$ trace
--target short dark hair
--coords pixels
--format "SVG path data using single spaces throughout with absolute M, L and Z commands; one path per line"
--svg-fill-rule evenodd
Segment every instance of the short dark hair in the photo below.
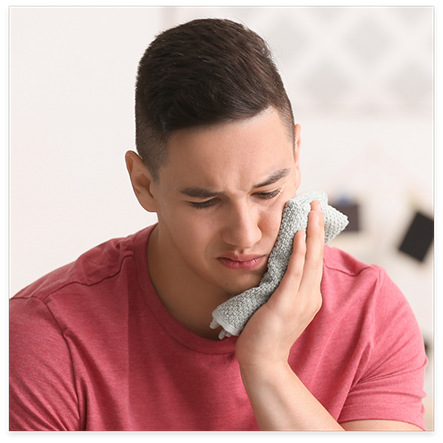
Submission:
M 160 167 L 167 162 L 167 142 L 174 132 L 180 129 L 205 126 L 253 117 L 271 106 L 277 110 L 293 139 L 294 121 L 292 108 L 284 86 L 266 42 L 254 32 L 239 23 L 223 19 L 197 19 L 165 31 L 157 36 L 147 49 L 140 61 L 137 74 L 135 106 L 137 151 L 148 168 L 154 180 L 158 181 Z

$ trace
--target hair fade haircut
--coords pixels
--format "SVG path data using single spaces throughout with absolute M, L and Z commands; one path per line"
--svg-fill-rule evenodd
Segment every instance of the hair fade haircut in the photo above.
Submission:
M 268 46 L 260 36 L 239 23 L 222 19 L 197 19 L 165 31 L 157 36 L 147 49 L 139 63 L 136 85 L 135 109 L 137 150 L 155 181 L 159 181 L 159 168 L 167 163 L 167 142 L 175 131 L 186 128 L 199 127 L 253 117 L 271 106 L 277 109 L 293 140 L 294 118 L 290 102 Z

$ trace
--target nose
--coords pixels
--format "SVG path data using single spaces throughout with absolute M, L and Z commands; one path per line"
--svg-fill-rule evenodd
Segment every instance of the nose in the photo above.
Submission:
M 232 204 L 225 218 L 223 232 L 223 240 L 228 244 L 233 246 L 237 249 L 242 251 L 250 249 L 262 239 L 262 233 L 259 224 L 260 217 L 257 208 L 244 202 L 242 203 Z

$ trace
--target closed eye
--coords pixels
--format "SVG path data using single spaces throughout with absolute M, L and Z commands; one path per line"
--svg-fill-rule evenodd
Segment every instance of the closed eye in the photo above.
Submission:
M 214 198 L 206 201 L 200 202 L 189 202 L 191 206 L 195 207 L 193 208 L 202 209 L 207 208 L 212 206 L 216 203 L 218 199 Z
M 254 195 L 258 196 L 261 199 L 271 199 L 278 196 L 280 194 L 281 190 L 281 188 L 275 190 L 274 191 L 268 192 L 255 193 Z
M 218 203 L 219 199 L 220 198 L 212 198 L 212 199 L 200 202 L 189 202 L 190 205 L 195 208 L 200 209 L 208 208 Z M 274 198 L 278 196 L 281 192 L 281 188 L 280 188 L 270 192 L 262 192 L 256 193 L 253 195 L 259 198 L 259 199 L 266 200 Z

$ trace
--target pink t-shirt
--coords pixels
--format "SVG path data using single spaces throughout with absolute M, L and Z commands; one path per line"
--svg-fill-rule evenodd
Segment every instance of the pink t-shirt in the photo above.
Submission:
M 185 328 L 170 315 L 158 298 L 150 281 L 146 256 L 146 246 L 151 227 L 126 238 L 111 240 L 82 255 L 78 260 L 47 275 L 18 293 L 10 302 L 10 430 L 253 430 L 257 430 L 257 424 L 242 382 L 235 354 L 236 337 L 213 341 L 199 337 Z M 384 419 L 405 421 L 424 428 L 422 399 L 426 360 L 422 338 L 416 320 L 405 298 L 380 267 L 363 264 L 340 250 L 326 247 L 322 287 L 323 303 L 320 311 L 292 348 L 290 358 L 291 367 L 310 391 L 339 422 L 364 419 Z

